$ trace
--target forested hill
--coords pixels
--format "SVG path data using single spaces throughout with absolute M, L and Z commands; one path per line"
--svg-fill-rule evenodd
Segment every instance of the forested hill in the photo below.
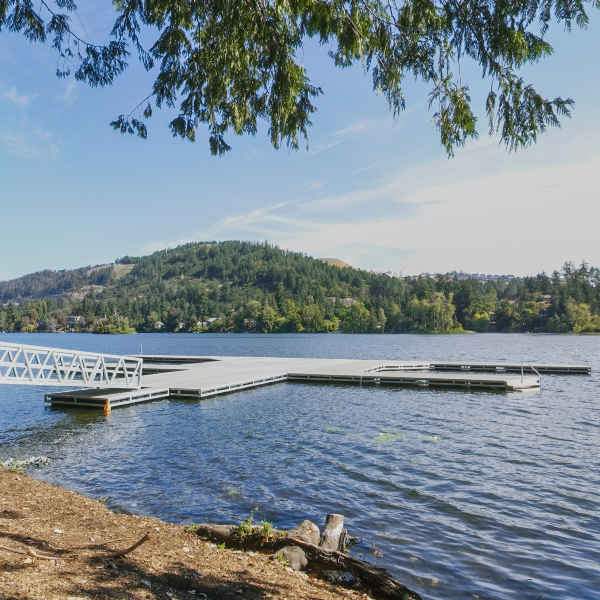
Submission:
M 44 271 L 0 284 L 0 331 L 50 331 L 67 330 L 115 333 L 138 331 L 204 331 L 321 332 L 341 330 L 350 332 L 459 331 L 600 331 L 600 278 L 598 270 L 584 264 L 577 268 L 567 262 L 561 271 L 521 279 L 480 282 L 475 279 L 460 280 L 450 275 L 427 278 L 399 278 L 336 265 L 298 253 L 286 251 L 268 244 L 231 241 L 216 243 L 194 243 L 142 257 L 125 257 L 111 265 L 60 272 Z

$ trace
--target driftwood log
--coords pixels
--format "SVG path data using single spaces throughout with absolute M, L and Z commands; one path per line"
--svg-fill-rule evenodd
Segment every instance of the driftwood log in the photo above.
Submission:
M 335 550 L 329 550 L 307 540 L 307 534 L 295 538 L 291 534 L 297 535 L 301 529 L 310 530 L 306 521 L 293 530 L 284 534 L 275 530 L 267 538 L 258 526 L 254 528 L 251 533 L 241 534 L 239 528 L 233 525 L 200 525 L 194 528 L 195 533 L 202 538 L 225 544 L 226 548 L 267 552 L 277 555 L 284 549 L 295 548 L 303 550 L 307 562 L 306 569 L 318 574 L 324 571 L 336 571 L 351 574 L 361 588 L 369 590 L 371 594 L 387 600 L 424 600 L 419 594 L 411 590 L 392 577 L 386 570 L 337 550 L 337 544 L 343 529 L 343 519 L 340 527 Z M 312 542 L 316 540 L 313 533 Z M 336 522 L 336 527 L 340 524 Z

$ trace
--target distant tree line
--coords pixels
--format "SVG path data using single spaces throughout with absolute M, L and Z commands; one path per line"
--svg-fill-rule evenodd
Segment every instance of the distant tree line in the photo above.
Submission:
M 59 273 L 44 271 L 0 284 L 0 331 L 86 331 L 98 333 L 116 333 L 166 331 L 173 332 L 331 332 L 340 330 L 351 333 L 418 332 L 459 332 L 466 331 L 585 333 L 600 332 L 600 271 L 583 263 L 578 268 L 569 262 L 549 276 L 544 273 L 531 277 L 484 282 L 447 275 L 397 278 L 388 275 L 334 266 L 300 253 L 286 251 L 266 243 L 230 242 L 194 243 L 142 257 L 124 257 L 118 263 L 132 265 L 132 270 L 120 278 L 112 266 L 100 269 L 80 269 Z

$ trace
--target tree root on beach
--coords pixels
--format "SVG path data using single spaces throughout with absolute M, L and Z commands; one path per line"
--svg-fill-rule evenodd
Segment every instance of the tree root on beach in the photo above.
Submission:
M 65 556 L 50 556 L 39 554 L 31 548 L 24 549 L 14 548 L 2 545 L 0 545 L 0 549 L 8 552 L 25 555 L 35 558 L 45 560 L 74 560 L 77 556 L 73 554 Z M 130 553 L 150 539 L 150 534 L 147 533 L 137 542 L 131 546 L 123 550 L 97 556 L 92 558 L 109 559 L 119 558 Z
M 147 533 L 137 542 L 128 548 L 121 551 L 114 552 L 106 555 L 101 556 L 100 558 L 118 558 L 124 556 L 128 554 L 137 548 L 150 539 L 150 535 Z
M 270 552 L 276 555 L 282 550 L 288 547 L 296 547 L 302 549 L 307 559 L 306 569 L 318 574 L 324 571 L 335 571 L 352 574 L 357 583 L 362 589 L 369 590 L 372 595 L 389 600 L 424 600 L 419 594 L 411 590 L 392 577 L 386 569 L 381 568 L 337 550 L 329 550 L 297 537 L 290 537 L 275 530 L 266 538 L 258 526 L 253 528 L 252 532 L 241 535 L 237 527 L 228 525 L 203 525 L 194 526 L 193 531 L 202 538 L 209 539 L 224 544 L 226 548 Z
M 68 560 L 73 557 L 51 556 L 41 555 L 37 553 L 31 548 L 24 550 L 16 548 L 13 548 L 2 545 L 0 545 L 0 549 L 9 552 L 19 554 L 27 555 L 36 558 L 46 560 Z

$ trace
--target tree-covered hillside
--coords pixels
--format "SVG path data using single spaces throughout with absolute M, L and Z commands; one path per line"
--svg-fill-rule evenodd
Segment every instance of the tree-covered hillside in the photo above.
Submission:
M 268 244 L 230 241 L 218 243 L 194 243 L 142 257 L 124 257 L 114 266 L 57 273 L 45 271 L 0 284 L 0 296 L 6 305 L 0 308 L 0 331 L 50 331 L 65 330 L 117 333 L 136 331 L 188 331 L 327 332 L 339 330 L 350 332 L 411 332 L 505 331 L 600 332 L 600 271 L 583 264 L 578 268 L 567 262 L 561 271 L 519 279 L 482 282 L 472 279 L 461 280 L 451 275 L 399 279 L 388 275 L 335 266 L 299 253 L 289 252 Z

